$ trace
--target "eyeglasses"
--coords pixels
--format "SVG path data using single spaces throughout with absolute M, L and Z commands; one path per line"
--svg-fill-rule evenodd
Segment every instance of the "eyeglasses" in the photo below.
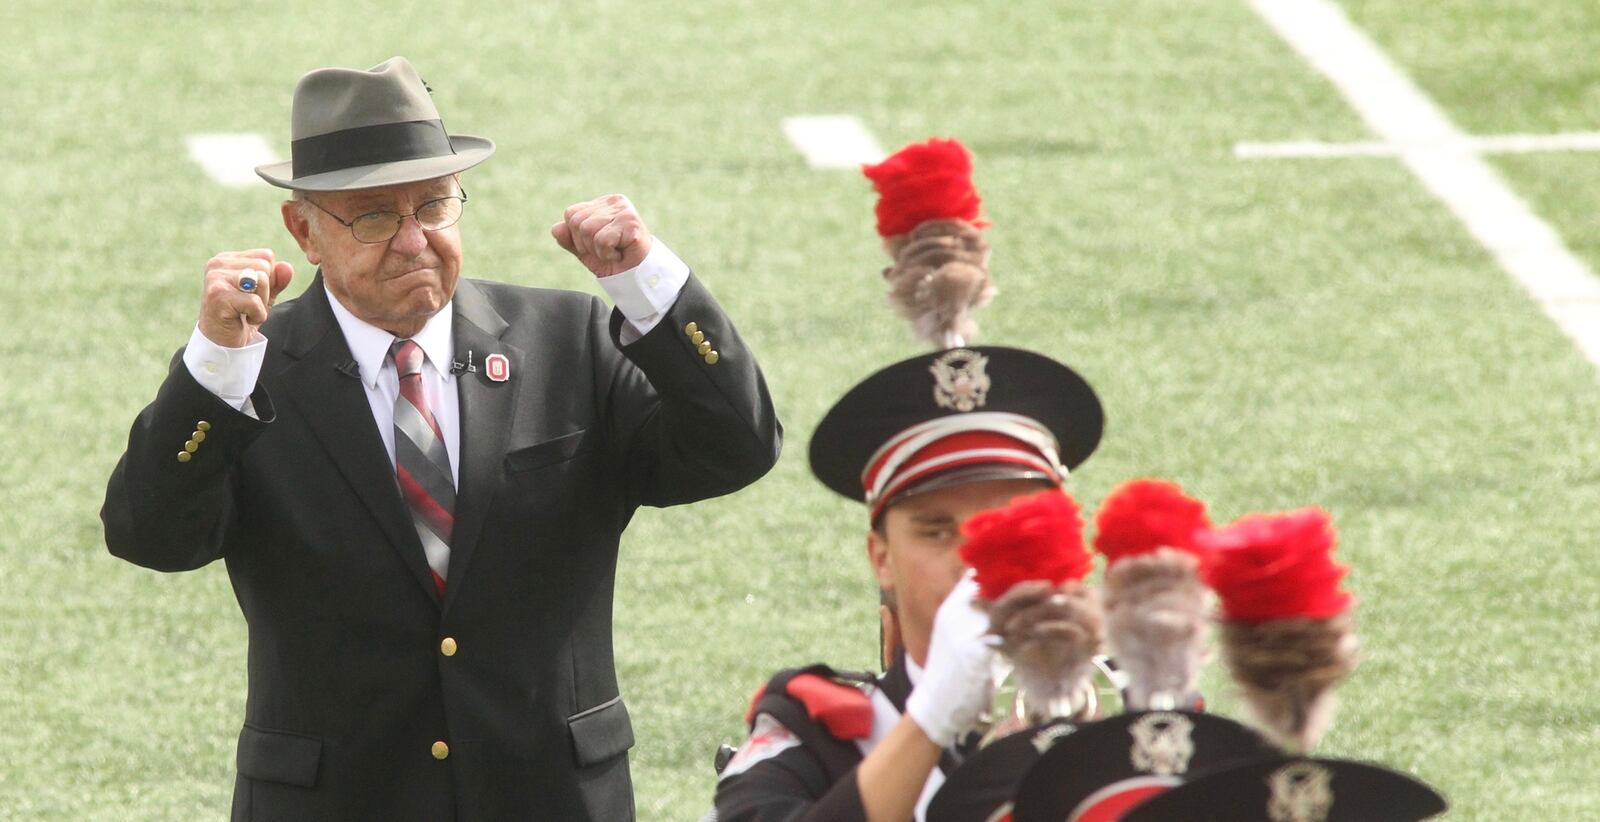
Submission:
M 438 231 L 456 224 L 463 214 L 467 195 L 464 189 L 458 188 L 459 196 L 451 196 L 427 200 L 411 213 L 401 214 L 390 211 L 376 211 L 361 215 L 350 221 L 345 220 L 309 198 L 304 199 L 351 230 L 355 238 L 362 243 L 374 244 L 387 242 L 396 235 L 407 217 L 413 217 L 424 231 Z

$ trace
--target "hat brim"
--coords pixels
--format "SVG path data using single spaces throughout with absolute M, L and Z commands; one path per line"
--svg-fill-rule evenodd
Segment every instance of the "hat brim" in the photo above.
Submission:
M 367 189 L 430 180 L 465 171 L 484 161 L 494 152 L 495 144 L 487 138 L 465 135 L 450 135 L 450 141 L 454 154 L 341 169 L 297 178 L 293 176 L 293 161 L 285 161 L 255 167 L 256 174 L 270 184 L 284 189 L 318 192 L 326 192 Z
M 969 484 L 1018 480 L 1034 480 L 1051 487 L 1060 486 L 1060 478 L 1040 470 L 1016 463 L 1004 462 L 984 462 L 937 472 L 908 486 L 885 501 L 882 507 L 884 511 L 899 502 L 921 495 Z
M 1272 795 L 1272 774 L 1297 763 L 1309 763 L 1331 776 L 1331 806 L 1325 816 L 1315 817 L 1330 822 L 1416 822 L 1442 814 L 1450 808 L 1447 799 L 1436 790 L 1412 776 L 1374 764 L 1352 760 L 1277 756 L 1245 762 L 1208 772 L 1138 804 L 1120 818 L 1126 822 L 1200 822 L 1220 818 L 1250 822 L 1268 819 Z

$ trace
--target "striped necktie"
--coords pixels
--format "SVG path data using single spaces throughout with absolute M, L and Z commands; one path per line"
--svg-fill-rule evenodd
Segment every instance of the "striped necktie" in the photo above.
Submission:
M 422 384 L 421 369 L 425 354 L 415 341 L 397 339 L 389 352 L 399 374 L 399 393 L 394 412 L 396 474 L 402 495 L 411 513 L 414 526 L 422 545 L 438 592 L 443 597 L 447 578 L 455 499 L 455 488 L 441 430 L 427 403 Z

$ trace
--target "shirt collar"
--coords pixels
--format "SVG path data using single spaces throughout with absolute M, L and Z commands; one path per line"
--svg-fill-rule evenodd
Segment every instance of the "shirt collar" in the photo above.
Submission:
M 907 654 L 904 658 L 907 677 L 914 688 L 919 683 L 922 675 L 923 668 L 919 665 Z
M 369 388 L 375 388 L 392 344 L 397 339 L 395 335 L 358 318 L 346 308 L 330 290 L 328 296 L 331 307 L 353 357 L 358 365 L 363 383 Z M 448 366 L 454 359 L 452 302 L 447 303 L 427 321 L 423 328 L 411 338 L 416 341 L 441 378 L 448 382 L 453 379 Z

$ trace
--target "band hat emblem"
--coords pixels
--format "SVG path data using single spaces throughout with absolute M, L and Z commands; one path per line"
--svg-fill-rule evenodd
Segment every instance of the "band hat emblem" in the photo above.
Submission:
M 1154 712 L 1142 716 L 1127 728 L 1134 742 L 1130 750 L 1131 763 L 1136 770 L 1165 776 L 1180 775 L 1186 772 L 1194 750 L 1192 737 L 1193 723 L 1182 714 L 1166 712 Z
M 364 189 L 436 179 L 464 171 L 487 159 L 495 151 L 493 142 L 485 138 L 447 133 L 426 85 L 405 57 L 394 57 L 366 71 L 341 68 L 316 69 L 304 75 L 296 86 L 292 105 L 291 160 L 256 167 L 257 175 L 273 185 L 288 189 L 321 192 Z
M 954 349 L 943 354 L 932 363 L 929 369 L 935 380 L 934 397 L 937 406 L 961 412 L 969 412 L 982 407 L 986 404 L 991 381 L 986 372 L 988 358 L 977 352 L 966 349 Z
M 1267 778 L 1270 794 L 1267 810 L 1271 822 L 1326 822 L 1334 803 L 1334 796 L 1331 788 L 1332 774 L 1327 768 L 1310 761 L 1292 762 L 1273 772 Z

